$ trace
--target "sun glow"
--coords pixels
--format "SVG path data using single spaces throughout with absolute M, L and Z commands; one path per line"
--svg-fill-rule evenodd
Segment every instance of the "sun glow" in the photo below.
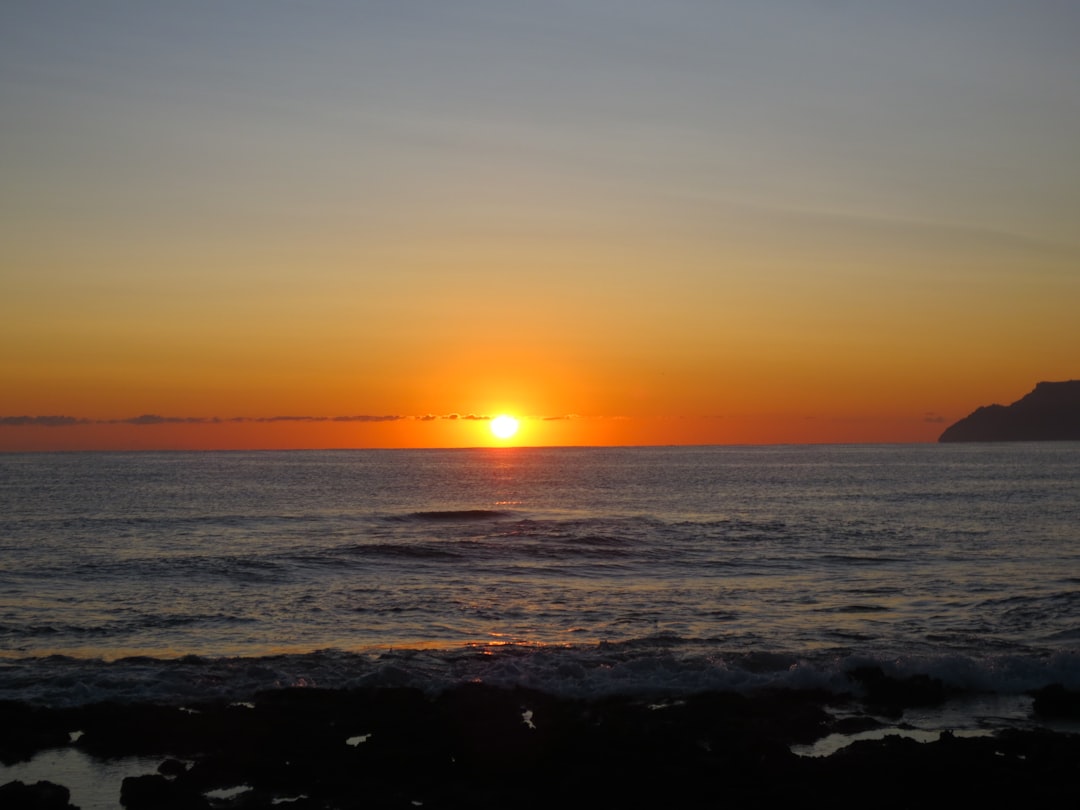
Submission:
M 490 427 L 492 434 L 500 439 L 509 439 L 517 432 L 519 425 L 518 420 L 511 416 L 507 415 L 500 415 L 491 420 Z

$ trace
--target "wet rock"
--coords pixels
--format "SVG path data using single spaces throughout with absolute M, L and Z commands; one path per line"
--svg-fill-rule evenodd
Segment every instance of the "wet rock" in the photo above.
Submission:
M 1042 717 L 1053 718 L 1071 719 L 1080 718 L 1080 692 L 1067 690 L 1062 684 L 1053 684 L 1033 692 L 1034 699 L 1033 708 L 1034 712 Z
M 883 713 L 898 716 L 908 707 L 941 705 L 950 695 L 941 681 L 922 674 L 900 679 L 887 676 L 880 667 L 861 667 L 850 671 L 847 675 L 864 689 L 864 701 Z
M 78 810 L 69 802 L 70 794 L 68 788 L 48 781 L 40 781 L 29 786 L 20 781 L 12 781 L 0 787 L 0 806 L 6 810 Z
M 0 701 L 0 763 L 8 765 L 27 760 L 40 750 L 66 745 L 69 741 L 68 721 L 60 713 L 11 701 Z
M 177 759 L 170 758 L 163 761 L 158 767 L 158 773 L 168 777 L 175 777 L 186 772 L 188 768 L 187 764 Z
M 202 810 L 210 808 L 210 803 L 204 796 L 178 781 L 172 781 L 162 775 L 143 775 L 123 778 L 120 799 L 122 805 L 130 810 Z
M 883 807 L 939 806 L 975 798 L 988 805 L 1001 798 L 1046 804 L 1073 796 L 1075 763 L 1080 760 L 1080 737 L 1057 733 L 1003 732 L 993 738 L 943 737 L 928 745 L 897 737 L 857 743 L 823 759 L 797 757 L 789 748 L 794 743 L 810 743 L 833 731 L 874 724 L 855 715 L 864 704 L 848 698 L 842 720 L 825 710 L 839 699 L 822 693 L 781 691 L 747 695 L 719 692 L 677 696 L 620 696 L 591 700 L 563 698 L 529 690 L 467 684 L 432 697 L 409 689 L 281 690 L 256 696 L 250 709 L 214 702 L 189 709 L 138 705 L 93 707 L 80 714 L 93 749 L 123 755 L 151 752 L 166 757 L 159 774 L 125 779 L 121 800 L 129 810 L 209 807 L 223 810 L 388 807 L 549 808 L 555 806 L 638 806 L 644 796 L 663 806 L 768 806 L 801 802 L 809 795 L 831 795 L 839 802 L 870 796 Z M 941 700 L 945 690 L 930 679 L 891 679 L 874 669 L 854 674 L 871 698 L 893 707 Z M 49 727 L 71 724 L 45 711 L 36 719 Z M 206 792 L 244 788 L 207 800 Z

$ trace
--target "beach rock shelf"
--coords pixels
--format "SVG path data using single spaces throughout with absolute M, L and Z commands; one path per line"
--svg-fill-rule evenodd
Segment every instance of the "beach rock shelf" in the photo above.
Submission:
M 69 709 L 36 708 L 11 703 L 0 706 L 0 757 L 7 765 L 63 741 L 95 757 L 161 756 L 158 774 L 125 778 L 118 801 L 129 810 L 176 808 L 403 808 L 610 807 L 648 805 L 672 807 L 762 807 L 802 801 L 814 795 L 890 808 L 1016 801 L 1036 806 L 1072 797 L 1080 756 L 1080 736 L 1027 729 L 969 738 L 945 734 L 927 744 L 894 736 L 854 743 L 826 757 L 795 755 L 791 746 L 810 743 L 854 724 L 866 729 L 878 723 L 851 697 L 787 691 L 753 695 L 711 693 L 669 698 L 615 697 L 588 701 L 556 697 L 535 691 L 466 684 L 433 697 L 409 688 L 348 691 L 289 689 L 259 694 L 252 702 L 193 705 L 99 704 Z M 1 788 L 5 808 L 70 806 L 36 803 L 32 793 L 9 784 Z M 912 700 L 926 700 L 926 684 L 912 684 Z M 66 742 L 72 729 L 84 732 L 75 742 Z M 890 699 L 904 701 L 894 687 Z

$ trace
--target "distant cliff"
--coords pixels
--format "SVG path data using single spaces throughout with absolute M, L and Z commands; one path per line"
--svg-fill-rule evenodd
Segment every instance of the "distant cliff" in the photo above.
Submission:
M 1060 440 L 1080 440 L 1080 380 L 1059 382 L 1039 382 L 1033 391 L 1009 406 L 993 405 L 981 407 L 949 427 L 939 437 L 939 442 L 1037 441 Z

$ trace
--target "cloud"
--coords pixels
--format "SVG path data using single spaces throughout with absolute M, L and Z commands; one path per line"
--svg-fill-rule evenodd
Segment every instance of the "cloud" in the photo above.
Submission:
M 301 416 L 289 415 L 280 415 L 278 416 L 255 418 L 250 421 L 271 423 L 280 422 L 305 422 L 326 421 L 327 417 L 316 417 L 300 415 Z
M 387 422 L 405 420 L 407 417 L 400 415 L 355 415 L 353 416 L 338 416 L 332 417 L 330 421 L 339 422 Z
M 930 423 L 943 423 L 947 420 L 942 416 L 934 412 L 926 412 L 924 415 L 923 421 Z
M 309 415 L 242 416 L 226 417 L 169 416 L 148 413 L 126 418 L 110 419 L 93 419 L 60 415 L 37 415 L 0 416 L 0 427 L 64 427 L 80 425 L 117 425 L 150 426 L 174 424 L 208 425 L 230 423 L 374 423 L 392 422 L 413 419 L 424 421 L 443 419 L 465 419 L 486 420 L 492 417 L 470 415 L 461 417 L 457 414 L 442 416 L 430 414 L 412 417 L 398 414 L 362 414 L 323 416 Z
M 81 425 L 118 425 L 151 426 L 173 424 L 207 425 L 229 423 L 267 423 L 290 422 L 313 423 L 330 422 L 353 423 L 376 423 L 400 421 L 411 417 L 396 414 L 376 415 L 369 414 L 326 416 L 298 415 L 279 415 L 266 417 L 239 416 L 226 418 L 220 417 L 169 416 L 148 413 L 132 417 L 115 419 L 93 419 L 61 415 L 24 415 L 0 417 L 0 427 L 25 427 L 29 426 L 62 427 Z M 429 414 L 412 418 L 424 421 L 440 419 L 458 419 L 459 415 L 438 416 Z M 470 415 L 459 418 L 482 420 L 492 417 Z
M 197 424 L 212 423 L 220 421 L 216 418 L 192 417 L 172 417 L 153 414 L 143 414 L 138 416 L 124 419 L 108 420 L 96 420 L 96 424 L 120 424 L 143 425 L 178 424 Z
M 566 415 L 550 416 L 542 417 L 542 421 L 550 421 L 571 420 L 580 418 L 580 415 L 576 414 L 564 414 Z
M 31 426 L 62 427 L 80 424 L 86 424 L 89 420 L 63 415 L 52 415 L 30 416 L 25 415 L 21 416 L 14 416 L 0 417 L 0 426 Z

